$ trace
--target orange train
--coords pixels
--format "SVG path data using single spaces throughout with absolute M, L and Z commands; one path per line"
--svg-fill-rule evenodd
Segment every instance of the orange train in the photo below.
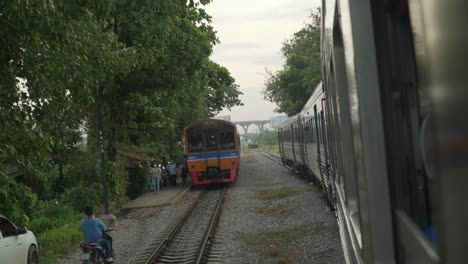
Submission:
M 239 170 L 240 148 L 240 140 L 236 126 L 231 122 L 223 120 L 205 119 L 191 124 L 184 129 L 185 151 L 185 156 L 188 170 L 192 178 L 193 185 L 205 185 L 215 183 L 223 183 L 236 182 Z

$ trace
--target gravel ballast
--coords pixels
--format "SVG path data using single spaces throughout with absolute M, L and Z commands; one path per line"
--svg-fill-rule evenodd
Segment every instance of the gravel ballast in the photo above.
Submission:
M 222 249 L 221 263 L 227 263 L 344 263 L 337 224 L 334 213 L 327 210 L 321 191 L 317 187 L 311 186 L 284 167 L 275 163 L 258 152 L 252 151 L 245 151 L 241 159 L 240 175 L 237 182 L 231 185 L 227 192 L 219 225 L 219 231 L 215 240 L 216 248 Z M 132 263 L 153 241 L 155 237 L 163 231 L 165 227 L 174 223 L 176 218 L 182 214 L 198 194 L 198 191 L 190 191 L 183 196 L 178 203 L 172 205 L 147 209 L 138 209 L 120 218 L 112 233 L 116 259 L 116 263 Z M 79 263 L 80 252 L 78 244 L 76 250 L 69 255 L 56 262 L 62 264 L 73 263 Z
M 136 209 L 120 219 L 118 221 L 111 234 L 113 238 L 113 246 L 116 263 L 132 263 L 153 241 L 168 225 L 172 225 L 176 220 L 188 207 L 196 197 L 199 191 L 187 192 L 179 202 L 173 205 L 160 207 Z M 77 250 L 56 262 L 59 264 L 80 263 L 80 250 L 77 244 Z
M 224 257 L 222 263 L 344 263 L 338 228 L 334 213 L 327 210 L 326 205 L 321 192 L 317 187 L 311 186 L 284 167 L 275 163 L 258 152 L 248 151 L 242 155 L 240 174 L 238 180 L 228 191 L 221 218 L 221 224 L 223 228 Z M 265 197 L 260 195 L 279 190 L 285 190 L 274 197 Z M 281 214 L 282 209 L 285 213 Z

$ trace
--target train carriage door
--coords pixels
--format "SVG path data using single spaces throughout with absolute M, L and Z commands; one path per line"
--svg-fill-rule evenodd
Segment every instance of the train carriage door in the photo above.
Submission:
M 325 118 L 325 99 L 321 99 L 322 109 L 320 110 L 320 114 L 321 132 L 321 138 L 323 150 L 323 157 L 324 167 L 323 171 L 322 171 L 324 175 L 325 183 L 324 189 L 328 205 L 331 210 L 334 210 L 333 191 L 333 182 L 330 178 L 330 169 L 329 148 L 329 144 L 328 139 L 329 141 L 327 130 L 328 123 Z
M 309 166 L 308 157 L 308 152 L 307 145 L 310 139 L 310 135 L 309 137 L 310 131 L 310 124 L 308 119 L 307 121 L 305 117 L 303 118 L 304 136 L 303 142 L 304 156 L 303 158 L 304 162 L 304 166 L 311 167 Z
M 292 154 L 294 161 L 293 160 L 294 164 L 294 166 L 297 162 L 296 163 L 295 147 L 295 129 L 292 123 L 291 125 L 290 125 L 291 133 L 291 148 Z
M 329 145 L 330 135 L 328 134 L 329 128 L 329 124 L 330 124 L 325 117 L 326 113 L 325 103 L 325 99 L 322 99 L 321 102 L 322 106 L 322 110 L 320 112 L 320 117 L 322 125 L 322 140 L 324 148 L 325 166 L 327 181 L 330 182 L 330 163 L 329 150 L 330 146 Z
M 319 169 L 320 175 L 316 175 L 320 177 L 322 184 L 324 184 L 324 176 L 323 169 L 324 171 L 322 160 L 322 153 L 321 148 L 322 140 L 320 134 L 322 133 L 320 132 L 321 128 L 319 116 L 317 110 L 317 105 L 314 105 L 314 110 L 315 130 L 315 140 L 317 148 L 317 162 Z
M 302 166 L 306 164 L 305 161 L 305 144 L 304 146 L 305 138 L 304 131 L 305 123 L 299 116 L 298 119 L 298 142 L 299 152 L 301 156 L 300 158 L 301 166 L 301 170 L 303 169 Z M 301 173 L 303 173 L 302 170 Z
M 284 137 L 282 128 L 278 128 L 278 143 L 280 155 L 282 157 L 284 157 L 283 144 Z

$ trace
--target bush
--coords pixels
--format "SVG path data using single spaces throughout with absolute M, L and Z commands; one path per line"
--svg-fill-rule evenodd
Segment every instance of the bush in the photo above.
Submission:
M 129 168 L 129 184 L 126 195 L 131 199 L 132 199 L 136 198 L 145 192 L 145 191 L 148 187 L 149 183 L 149 178 L 148 173 L 144 168 L 136 167 L 132 167 L 134 168 Z
M 128 179 L 128 172 L 126 160 L 119 159 L 115 162 L 109 162 L 108 172 L 109 194 L 109 199 L 111 207 L 114 207 L 114 209 L 119 209 L 128 199 L 126 195 L 126 192 L 129 184 Z
M 74 211 L 72 207 L 60 204 L 56 204 L 53 202 L 39 201 L 32 210 L 32 219 L 29 223 L 28 228 L 37 234 L 42 233 L 48 230 L 55 228 L 61 227 L 77 221 L 80 219 L 80 215 Z
M 68 189 L 62 194 L 60 198 L 60 202 L 73 208 L 78 212 L 82 212 L 85 207 L 90 206 L 95 207 L 100 205 L 100 198 L 101 190 L 97 184 L 92 185 L 88 186 L 79 185 Z
M 41 218 L 36 218 L 29 222 L 28 229 L 32 231 L 37 235 L 37 234 L 42 233 L 46 231 L 55 227 L 56 227 L 56 221 L 53 220 L 53 219 L 45 217 L 39 217 Z
M 82 240 L 82 232 L 80 224 L 77 220 L 74 222 L 69 224 L 58 228 L 52 229 L 42 233 L 37 236 L 38 243 L 41 248 L 41 255 L 55 254 L 59 254 L 68 253 L 71 248 L 77 247 L 78 242 Z

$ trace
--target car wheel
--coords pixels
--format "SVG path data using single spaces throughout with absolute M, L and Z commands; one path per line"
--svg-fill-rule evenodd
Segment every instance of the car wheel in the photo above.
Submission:
M 28 256 L 27 263 L 30 264 L 39 264 L 39 257 L 38 252 L 36 246 L 32 245 L 29 248 L 28 252 Z

